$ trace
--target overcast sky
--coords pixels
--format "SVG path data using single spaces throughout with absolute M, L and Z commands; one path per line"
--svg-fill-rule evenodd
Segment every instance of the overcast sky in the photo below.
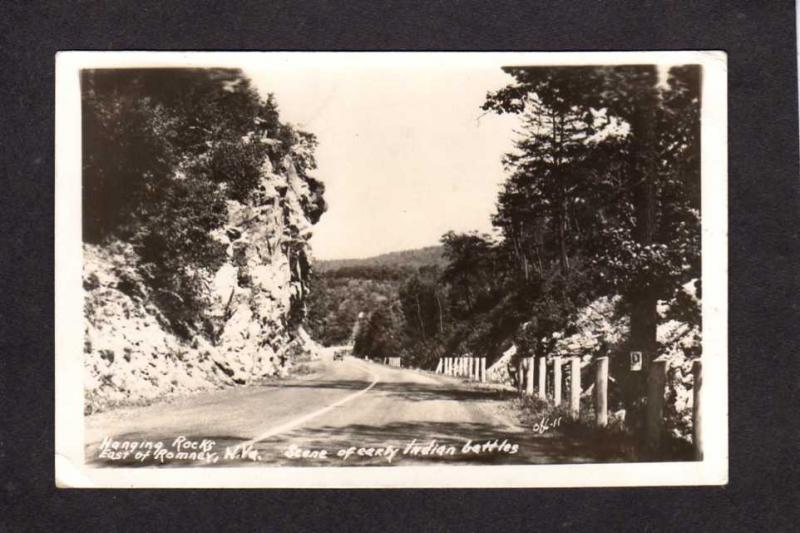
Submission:
M 299 64 L 266 70 L 247 69 L 260 91 L 275 93 L 282 119 L 318 135 L 316 176 L 325 183 L 328 209 L 314 229 L 311 243 L 314 256 L 320 259 L 365 257 L 386 252 L 437 244 L 444 231 L 491 230 L 490 218 L 503 175 L 501 156 L 510 150 L 516 118 L 485 113 L 480 108 L 487 92 L 506 85 L 512 79 L 500 70 L 500 64 L 474 67 L 428 63 L 422 66 L 395 62 L 359 66 Z

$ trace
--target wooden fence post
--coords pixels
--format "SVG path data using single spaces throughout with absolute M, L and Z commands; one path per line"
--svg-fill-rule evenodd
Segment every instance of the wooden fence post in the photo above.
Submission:
M 451 375 L 452 371 L 452 359 L 449 357 L 447 357 L 446 360 L 446 373 L 449 377 Z
M 702 412 L 701 408 L 702 386 L 702 360 L 698 359 L 694 361 L 693 370 L 693 377 L 694 381 L 693 388 L 693 430 L 692 434 L 694 447 L 695 460 L 703 460 L 702 423 Z
M 518 392 L 521 393 L 524 391 L 524 373 L 523 358 L 519 357 L 517 363 L 517 379 L 518 383 L 517 384 Z
M 648 378 L 647 401 L 646 436 L 648 448 L 652 451 L 658 451 L 661 447 L 662 435 L 664 427 L 663 410 L 667 368 L 667 363 L 666 359 L 656 358 L 650 365 Z
M 527 396 L 533 396 L 534 390 L 534 366 L 535 360 L 532 356 L 526 359 L 527 363 L 526 393 Z
M 546 384 L 547 366 L 547 362 L 545 357 L 539 358 L 538 377 L 538 397 L 543 400 L 547 399 L 546 398 Z
M 475 381 L 479 381 L 480 379 L 480 369 L 479 364 L 480 358 L 475 357 L 477 358 L 473 358 L 473 369 L 472 376 Z
M 553 359 L 554 369 L 554 405 L 558 406 L 561 402 L 562 398 L 562 376 L 561 357 L 556 355 Z
M 434 372 L 438 374 L 439 373 L 441 373 L 443 364 L 442 359 L 439 359 L 435 370 Z
M 572 357 L 570 360 L 570 414 L 573 419 L 578 419 L 580 415 L 581 376 L 580 371 L 580 357 Z
M 483 357 L 480 360 L 480 367 L 481 379 L 480 377 L 481 382 L 485 382 L 487 380 L 486 371 L 486 359 L 487 358 Z
M 469 376 L 471 380 L 477 380 L 476 374 L 477 364 L 477 358 L 471 356 L 470 361 Z
M 598 427 L 605 427 L 608 423 L 607 400 L 608 371 L 609 361 L 609 357 L 601 357 L 596 359 L 595 395 L 596 395 L 595 405 L 596 415 L 596 422 Z

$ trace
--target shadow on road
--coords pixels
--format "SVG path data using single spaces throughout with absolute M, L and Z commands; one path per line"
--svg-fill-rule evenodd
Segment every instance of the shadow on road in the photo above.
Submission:
M 371 389 L 375 392 L 385 393 L 396 399 L 415 402 L 445 400 L 454 401 L 505 401 L 516 396 L 514 392 L 503 390 L 482 390 L 467 388 L 454 388 L 440 384 L 424 384 L 413 382 L 379 382 Z M 361 380 L 344 380 L 335 382 L 319 381 L 312 381 L 281 384 L 280 387 L 285 389 L 290 388 L 344 390 L 362 390 L 368 386 L 369 382 Z
M 540 433 L 504 426 L 496 421 L 478 422 L 430 420 L 425 419 L 372 424 L 358 423 L 331 425 L 308 424 L 255 443 L 250 443 L 247 434 L 237 435 L 235 431 L 223 430 L 226 434 L 203 433 L 202 423 L 181 435 L 189 441 L 214 441 L 210 449 L 217 459 L 208 461 L 206 456 L 166 454 L 136 457 L 135 452 L 112 460 L 100 457 L 99 442 L 86 448 L 86 463 L 96 466 L 119 466 L 136 467 L 159 466 L 380 466 L 435 464 L 445 465 L 484 464 L 548 464 L 594 462 L 617 462 L 627 460 L 622 454 L 592 442 L 555 431 Z M 478 389 L 463 383 L 422 383 L 409 381 L 377 382 L 370 393 L 403 402 L 503 402 L 515 396 L 513 391 Z M 307 390 L 312 396 L 326 390 L 361 391 L 371 382 L 359 379 L 330 381 L 311 379 L 264 386 L 261 390 L 271 388 Z M 178 435 L 158 431 L 127 432 L 113 437 L 118 442 L 159 444 L 162 450 L 176 451 L 173 443 Z M 386 453 L 376 456 L 377 449 L 396 449 L 390 460 Z M 300 451 L 300 457 L 289 457 L 286 452 L 291 446 Z M 475 444 L 479 446 L 480 452 L 475 454 Z

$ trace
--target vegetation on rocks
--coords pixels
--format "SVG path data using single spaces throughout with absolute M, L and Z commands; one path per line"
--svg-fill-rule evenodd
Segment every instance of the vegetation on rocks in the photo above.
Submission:
M 222 384 L 243 383 L 260 376 L 278 373 L 290 364 L 284 353 L 304 317 L 309 265 L 307 240 L 312 226 L 325 210 L 323 184 L 309 174 L 314 170 L 315 137 L 280 121 L 274 98 L 262 98 L 241 71 L 229 69 L 103 69 L 82 71 L 83 141 L 83 218 L 87 333 L 86 337 L 87 403 L 90 408 Z

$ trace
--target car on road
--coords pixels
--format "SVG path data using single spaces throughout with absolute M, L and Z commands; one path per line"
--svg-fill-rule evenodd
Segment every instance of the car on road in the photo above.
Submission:
M 343 360 L 344 358 L 345 353 L 344 350 L 339 350 L 335 352 L 334 353 L 333 360 L 335 361 L 339 360 Z

